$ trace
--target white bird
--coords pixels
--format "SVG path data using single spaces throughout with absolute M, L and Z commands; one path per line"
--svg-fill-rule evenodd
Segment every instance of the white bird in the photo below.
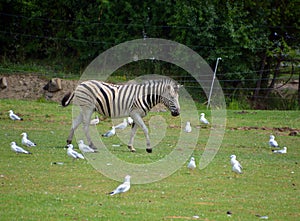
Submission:
M 67 151 L 67 155 L 72 158 L 74 159 L 72 160 L 76 159 L 80 159 L 78 158 L 83 159 L 84 159 L 84 156 L 83 155 L 79 153 L 74 150 L 73 151 L 73 146 L 72 144 L 68 144 L 67 147 L 68 147 Z
M 115 126 L 115 129 L 121 129 L 121 130 L 126 128 L 128 124 L 127 121 L 127 119 L 123 119 L 123 122 Z
M 27 151 L 22 148 L 18 146 L 17 146 L 15 142 L 11 142 L 11 147 L 12 151 L 16 152 L 17 153 L 31 154 L 31 152 Z
M 127 175 L 125 178 L 124 184 L 123 182 L 121 185 L 120 185 L 113 191 L 108 194 L 113 195 L 126 192 L 130 189 L 130 175 Z
M 200 116 L 200 122 L 207 125 L 208 123 L 209 125 L 209 121 L 205 118 L 205 114 L 203 113 L 200 114 L 201 118 Z
M 26 147 L 31 147 L 36 146 L 36 144 L 28 139 L 27 137 L 27 133 L 24 132 L 20 135 L 23 136 L 22 139 L 22 141 L 21 141 L 23 145 L 28 146 Z
M 18 116 L 15 114 L 14 114 L 12 110 L 9 110 L 9 117 L 13 120 L 22 120 L 20 121 L 24 120 Z
M 188 121 L 186 124 L 184 131 L 188 133 L 190 133 L 192 130 L 190 122 Z
M 242 168 L 238 165 L 240 164 L 235 163 L 237 164 L 234 164 L 232 167 L 232 171 L 236 173 L 241 174 L 242 172 Z
M 194 170 L 196 168 L 195 159 L 194 157 L 191 157 L 190 161 L 187 166 L 189 169 Z
M 90 121 L 90 125 L 95 125 L 99 124 L 100 120 L 98 116 L 95 117 L 95 118 Z
M 130 116 L 129 118 L 128 116 L 127 121 L 129 125 L 133 124 L 133 120 Z
M 230 162 L 232 166 L 232 171 L 240 174 L 242 173 L 242 170 L 243 168 L 239 162 L 239 161 L 236 160 L 236 155 L 231 155 L 230 158 L 231 158 Z
M 83 140 L 79 140 L 78 142 L 78 146 L 81 151 L 81 152 L 86 153 L 91 153 L 92 151 L 92 153 L 96 151 L 88 146 L 89 145 L 84 144 Z
M 115 132 L 115 128 L 116 127 L 112 126 L 112 129 L 101 136 L 106 137 L 110 137 L 114 135 L 115 135 L 116 131 Z
M 273 153 L 286 154 L 287 152 L 287 147 L 283 147 L 283 149 L 277 150 L 272 150 Z
M 279 147 L 279 146 L 276 140 L 275 141 L 275 136 L 274 135 L 270 135 L 270 138 L 269 143 L 270 147 L 275 147 L 275 148 Z

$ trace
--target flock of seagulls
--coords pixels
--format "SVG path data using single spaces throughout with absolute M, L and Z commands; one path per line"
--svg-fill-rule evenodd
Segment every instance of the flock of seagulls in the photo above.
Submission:
M 230 163 L 232 167 L 232 171 L 238 174 L 242 174 L 243 173 L 242 170 L 243 168 L 237 159 L 236 155 L 231 155 L 230 158 Z M 280 148 L 277 141 L 275 140 L 275 136 L 271 134 L 270 137 L 269 142 L 269 146 L 272 148 Z M 193 157 L 191 157 L 189 162 L 187 166 L 188 169 L 193 170 L 196 168 L 195 158 Z M 201 112 L 200 117 L 200 122 L 205 125 L 209 125 L 210 124 L 208 120 L 205 118 L 205 114 Z M 273 153 L 282 154 L 286 154 L 287 152 L 287 147 L 283 147 L 282 149 L 276 150 L 273 149 L 272 151 Z M 192 124 L 188 121 L 185 126 L 184 131 L 188 133 L 192 131 L 191 125 Z
M 274 135 L 270 135 L 269 144 L 270 147 L 275 148 L 280 148 L 280 145 L 279 147 L 277 140 L 276 142 L 275 137 Z M 282 154 L 286 154 L 287 152 L 287 147 L 283 147 L 283 149 L 278 150 L 274 150 L 273 148 L 272 152 L 275 153 Z
M 13 142 L 10 143 L 11 147 L 11 150 L 17 153 L 29 154 L 33 154 L 32 153 L 24 149 L 16 144 L 17 143 L 13 141 Z M 36 144 L 28 139 L 27 137 L 27 133 L 23 132 L 21 135 L 22 137 L 21 141 L 22 145 L 26 146 L 27 147 L 32 147 L 36 146 Z
M 101 136 L 105 137 L 110 137 L 116 134 L 116 129 L 121 130 L 125 129 L 129 125 L 133 124 L 132 118 L 128 117 L 127 119 L 123 119 L 123 122 L 115 126 L 111 126 L 113 128 Z M 116 188 L 116 189 L 109 193 L 109 195 L 113 195 L 127 192 L 130 188 L 130 175 L 127 175 L 123 183 Z M 230 163 L 232 167 L 232 171 L 238 174 L 243 174 L 242 170 L 243 168 L 237 159 L 236 155 L 230 155 Z M 74 160 L 79 159 L 85 159 L 83 155 L 74 150 L 73 144 L 67 144 L 67 155 Z M 78 140 L 78 147 L 82 153 L 93 153 L 96 151 L 88 146 L 89 145 L 84 144 L 83 140 Z M 22 137 L 21 142 L 23 146 L 30 147 L 35 147 L 36 143 L 28 139 L 27 133 L 23 132 L 21 135 Z M 32 153 L 24 149 L 16 144 L 16 142 L 12 142 L 10 143 L 12 151 L 17 153 L 28 154 L 32 154 Z M 276 140 L 274 135 L 270 135 L 269 144 L 270 148 L 280 148 Z M 192 171 L 196 168 L 195 158 L 191 157 L 189 162 L 187 168 Z M 10 119 L 15 120 L 13 121 L 20 120 L 24 120 L 15 114 L 10 109 L 9 114 Z M 205 114 L 201 112 L 200 117 L 200 122 L 205 125 L 209 125 L 209 121 L 205 118 Z M 287 152 L 287 147 L 283 147 L 283 149 L 276 150 L 272 150 L 273 153 L 286 154 Z M 184 129 L 185 132 L 190 133 L 192 130 L 191 124 L 188 120 Z M 99 124 L 100 120 L 98 116 L 97 116 L 89 122 L 91 125 L 95 125 Z
M 201 124 L 208 125 L 210 124 L 208 120 L 205 118 L 205 114 L 203 113 L 200 114 L 200 118 L 199 120 Z M 191 122 L 189 121 L 187 121 L 184 129 L 184 132 L 188 133 L 192 132 Z

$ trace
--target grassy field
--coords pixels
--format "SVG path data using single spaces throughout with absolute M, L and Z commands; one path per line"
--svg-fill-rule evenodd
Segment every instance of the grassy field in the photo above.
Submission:
M 228 111 L 226 133 L 221 147 L 213 161 L 204 170 L 195 170 L 192 174 L 188 171 L 185 165 L 170 176 L 158 182 L 141 185 L 132 185 L 131 189 L 123 195 L 110 196 L 106 194 L 121 184 L 101 174 L 86 160 L 78 160 L 73 162 L 67 155 L 64 147 L 71 123 L 71 107 L 62 108 L 56 103 L 26 101 L 0 100 L 0 194 L 0 220 L 192 220 L 258 220 L 257 215 L 268 216 L 270 220 L 300 220 L 300 194 L 300 136 L 288 136 L 290 127 L 300 130 L 300 111 Z M 180 129 L 178 121 L 171 117 L 169 113 L 152 113 L 144 120 L 149 121 L 150 117 L 158 114 L 163 116 L 169 126 L 175 124 L 175 127 L 169 127 L 165 138 L 154 150 L 153 154 L 147 154 L 144 149 L 138 149 L 137 153 L 129 153 L 125 145 L 110 148 L 111 152 L 125 161 L 139 163 L 149 162 L 157 160 L 169 153 L 174 145 Z M 30 155 L 18 155 L 10 150 L 10 142 L 15 141 L 21 146 L 21 132 L 27 132 L 30 139 L 37 143 L 37 147 L 27 148 L 34 154 Z M 200 137 L 193 154 L 198 162 L 205 147 L 210 128 L 196 128 L 194 123 L 193 130 L 200 130 Z M 281 144 L 288 147 L 288 153 L 284 155 L 273 154 L 268 146 L 268 140 L 271 133 L 276 134 L 276 140 Z M 231 172 L 230 159 L 230 154 L 236 154 L 238 159 L 244 167 L 244 174 L 237 176 Z M 7 115 L 10 109 L 22 116 L 24 121 L 12 122 Z M 108 118 L 97 126 L 99 133 L 103 133 L 112 125 Z M 105 144 L 120 143 L 117 137 L 104 140 Z M 227 217 L 227 211 L 231 211 L 233 216 Z M 53 164 L 53 162 L 63 162 L 62 165 Z M 209 120 L 210 113 L 206 112 Z

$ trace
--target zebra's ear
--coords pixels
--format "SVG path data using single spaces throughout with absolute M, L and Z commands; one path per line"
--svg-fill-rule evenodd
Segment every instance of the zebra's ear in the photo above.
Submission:
M 180 88 L 184 86 L 182 85 L 178 84 L 174 87 L 175 91 L 179 91 Z

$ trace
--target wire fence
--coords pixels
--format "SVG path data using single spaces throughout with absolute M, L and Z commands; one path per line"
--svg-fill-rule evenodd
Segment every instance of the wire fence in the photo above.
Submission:
M 300 91 L 299 87 L 300 73 L 300 66 L 294 66 L 292 72 L 290 66 L 286 65 L 276 69 L 266 69 L 262 72 L 267 72 L 271 74 L 276 71 L 279 71 L 280 73 L 273 88 L 269 88 L 271 78 L 264 78 L 258 77 L 262 70 L 251 70 L 243 72 L 221 73 L 217 73 L 217 79 L 222 86 L 225 97 L 230 101 L 235 99 L 239 100 L 254 99 L 260 99 L 267 103 L 271 103 L 275 100 L 276 101 L 292 104 L 296 103 L 298 109 L 299 107 L 298 99 L 300 103 Z M 39 17 L 34 18 L 25 16 L 0 12 L 0 17 L 11 18 L 15 19 L 18 21 L 24 20 L 25 23 L 35 20 L 46 23 L 54 23 L 56 26 L 62 23 L 67 24 L 77 24 L 107 26 L 129 26 L 143 29 L 144 25 L 131 23 L 125 24 L 104 23 L 101 21 L 91 21 L 51 19 Z M 116 42 L 93 40 L 79 39 L 71 37 L 60 37 L 42 34 L 30 34 L 23 32 L 4 30 L 0 30 L 0 35 L 33 39 L 42 39 L 67 42 L 75 42 L 85 44 L 99 45 L 102 44 L 114 46 Z M 0 65 L 0 73 L 30 74 L 34 73 L 40 76 L 48 77 L 75 78 L 80 78 L 79 74 L 67 74 L 62 72 L 50 73 L 46 70 L 34 69 L 24 69 L 21 67 L 15 67 Z M 199 93 L 203 93 L 203 89 L 208 90 L 211 88 L 203 88 L 197 83 L 193 77 L 188 74 L 184 75 L 177 75 L 169 76 L 179 80 L 191 93 L 195 93 L 194 98 Z M 191 30 L 193 27 L 187 26 L 167 26 L 153 25 L 151 26 L 157 29 L 170 28 Z M 267 81 L 267 87 L 259 88 L 260 94 L 254 96 L 256 89 L 256 81 Z M 204 48 L 214 50 L 216 47 L 209 45 L 185 45 L 193 49 Z M 222 47 L 225 49 L 235 49 L 239 45 L 231 46 Z M 267 49 L 259 47 L 251 49 L 254 51 L 259 51 Z M 242 77 L 232 77 L 228 78 L 228 76 L 244 76 Z M 204 76 L 207 78 L 211 77 L 211 81 L 214 76 Z M 210 85 L 208 81 L 203 85 Z M 272 93 L 266 93 L 272 89 Z M 294 26 L 284 28 L 295 28 Z

